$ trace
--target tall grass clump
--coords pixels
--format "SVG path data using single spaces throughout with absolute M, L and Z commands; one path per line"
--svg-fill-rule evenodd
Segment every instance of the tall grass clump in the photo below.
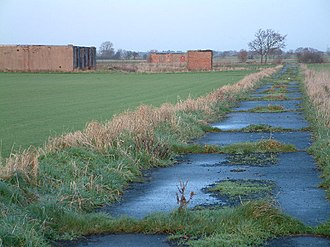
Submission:
M 314 137 L 315 141 L 309 150 L 315 157 L 322 171 L 324 181 L 322 185 L 327 191 L 328 198 L 330 199 L 330 70 L 314 70 L 309 69 L 305 66 L 302 66 L 304 74 L 304 86 L 307 96 L 305 111 L 307 112 L 307 115 L 312 124 Z
M 99 224 L 92 232 L 87 221 L 90 212 L 98 206 L 118 200 L 129 183 L 142 180 L 142 171 L 153 167 L 170 165 L 175 154 L 174 146 L 185 143 L 191 139 L 203 134 L 208 121 L 218 118 L 226 112 L 226 107 L 237 100 L 239 94 L 253 88 L 261 79 L 274 73 L 279 67 L 265 69 L 257 73 L 249 75 L 232 86 L 226 86 L 218 89 L 208 95 L 194 99 L 190 98 L 175 104 L 166 103 L 157 108 L 143 104 L 134 111 L 127 111 L 113 117 L 110 121 L 102 123 L 97 121 L 89 122 L 84 129 L 50 139 L 43 147 L 24 150 L 20 152 L 11 154 L 8 158 L 1 160 L 0 173 L 0 202 L 1 212 L 10 212 L 0 214 L 0 225 L 7 226 L 0 231 L 0 243 L 6 246 L 40 246 L 47 245 L 50 239 L 72 238 L 80 234 L 89 234 L 99 232 Z M 8 191 L 14 191 L 18 197 L 8 197 Z M 10 214 L 16 217 L 6 217 Z M 87 227 L 89 231 L 81 230 Z M 26 224 L 19 224 L 25 220 Z

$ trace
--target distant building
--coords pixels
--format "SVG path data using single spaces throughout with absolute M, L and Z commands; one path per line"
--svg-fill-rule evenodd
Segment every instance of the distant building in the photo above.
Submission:
M 213 66 L 213 54 L 212 50 L 192 50 L 185 53 L 151 53 L 149 57 L 149 62 L 151 63 L 168 64 L 186 64 L 183 66 L 186 66 L 189 71 L 211 71 Z
M 192 50 L 187 52 L 187 66 L 188 70 L 193 71 L 211 71 L 213 66 L 213 54 L 212 50 Z
M 96 47 L 82 47 L 70 45 L 66 46 L 29 45 L 20 45 L 10 46 L 4 45 L 0 47 L 0 71 L 28 71 L 32 72 L 47 71 L 69 72 L 83 70 L 95 70 L 96 66 Z

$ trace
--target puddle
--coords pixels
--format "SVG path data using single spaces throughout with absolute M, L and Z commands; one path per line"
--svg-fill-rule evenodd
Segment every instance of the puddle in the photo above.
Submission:
M 298 85 L 291 85 L 293 86 L 288 86 L 287 89 L 288 93 L 300 92 L 300 89 Z
M 270 125 L 274 127 L 280 127 L 290 129 L 298 129 L 305 128 L 309 126 L 308 122 L 305 120 L 301 112 L 292 112 L 270 113 L 261 113 L 239 112 L 233 112 L 228 114 L 226 120 L 216 123 L 212 124 L 212 126 L 218 128 L 222 130 L 237 130 L 248 126 L 252 124 L 265 124 Z
M 145 183 L 135 184 L 124 194 L 122 202 L 109 206 L 104 207 L 102 210 L 114 216 L 127 215 L 137 218 L 142 218 L 150 213 L 162 211 L 167 212 L 177 208 L 176 199 L 177 186 L 180 178 L 184 181 L 189 180 L 187 188 L 187 195 L 192 191 L 196 193 L 189 206 L 190 208 L 200 205 L 210 205 L 214 204 L 226 205 L 226 201 L 222 201 L 203 192 L 203 188 L 218 181 L 233 179 L 245 179 L 270 180 L 275 182 L 278 189 L 278 193 L 275 197 L 281 209 L 286 213 L 300 220 L 304 223 L 313 226 L 317 225 L 326 221 L 330 215 L 330 205 L 326 199 L 325 192 L 317 186 L 321 183 L 313 158 L 305 152 L 298 152 L 296 153 L 286 153 L 278 155 L 278 162 L 276 165 L 264 167 L 263 166 L 233 165 L 223 165 L 226 161 L 227 155 L 221 154 L 194 154 L 186 155 L 181 158 L 181 164 L 167 168 L 160 168 L 152 170 L 150 174 L 150 181 Z M 241 169 L 239 173 L 234 171 Z
M 329 247 L 330 245 L 330 238 L 326 238 L 307 236 L 300 236 L 296 237 L 289 237 L 274 239 L 268 242 L 264 247 Z
M 116 247 L 134 247 L 138 246 L 151 247 L 157 246 L 158 247 L 167 247 L 174 246 L 167 243 L 167 235 L 155 235 L 133 234 L 111 234 L 113 235 L 98 236 L 94 236 L 88 237 L 84 240 L 80 240 L 79 243 L 75 244 L 72 242 L 70 242 L 70 245 L 57 245 L 60 246 L 68 246 L 83 247 L 87 246 L 100 247 L 109 247 L 107 246 Z
M 304 150 L 310 146 L 311 142 L 311 133 L 306 131 L 298 131 L 296 132 L 258 132 L 254 133 L 232 132 L 228 132 L 208 133 L 201 138 L 196 141 L 199 144 L 217 145 L 224 146 L 240 142 L 254 142 L 267 139 L 273 139 L 278 141 L 284 144 L 291 144 L 295 145 L 298 150 Z
M 177 185 L 179 185 L 179 180 L 185 181 L 188 180 L 187 193 L 188 194 L 192 191 L 196 193 L 189 205 L 190 208 L 198 205 L 211 204 L 216 204 L 221 203 L 215 198 L 202 192 L 202 189 L 218 180 L 221 176 L 219 175 L 220 169 L 215 166 L 211 167 L 205 165 L 210 164 L 219 164 L 225 160 L 225 155 L 218 154 L 207 156 L 203 155 L 185 156 L 181 163 L 172 167 L 152 169 L 150 175 L 149 182 L 132 184 L 131 189 L 125 192 L 121 202 L 109 206 L 105 206 L 102 210 L 114 216 L 126 215 L 137 218 L 142 218 L 151 213 L 158 212 L 170 212 L 178 207 L 176 199 Z
M 300 100 L 285 100 L 281 101 L 247 101 L 241 102 L 240 106 L 231 110 L 236 111 L 245 111 L 253 109 L 260 106 L 264 106 L 266 107 L 270 105 L 272 106 L 276 105 L 285 107 L 284 108 L 284 110 L 294 110 L 301 109 L 300 105 L 302 101 Z
M 277 197 L 277 200 L 282 210 L 286 213 L 298 219 L 308 225 L 315 226 L 326 221 L 330 215 L 330 205 L 326 198 L 325 191 L 319 188 L 319 184 L 321 183 L 320 175 L 316 168 L 316 164 L 311 156 L 304 152 L 300 152 L 296 153 L 291 153 L 279 154 L 279 162 L 277 166 L 273 166 L 266 168 L 268 170 L 262 170 L 266 173 L 259 173 L 259 176 L 263 179 L 274 180 L 279 188 L 279 193 Z M 254 168 L 256 173 L 258 169 Z

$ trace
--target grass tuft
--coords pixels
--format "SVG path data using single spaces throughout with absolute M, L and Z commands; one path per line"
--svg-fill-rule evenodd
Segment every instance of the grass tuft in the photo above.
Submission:
M 256 142 L 249 142 L 237 143 L 226 146 L 206 145 L 193 144 L 175 145 L 173 147 L 174 152 L 182 154 L 185 153 L 218 153 L 237 154 L 254 153 L 277 152 L 295 152 L 298 150 L 291 144 L 282 144 L 281 142 L 271 139 L 263 140 Z
M 259 106 L 249 110 L 247 111 L 252 112 L 262 113 L 269 112 L 282 112 L 286 111 L 284 107 L 280 105 L 270 105 L 270 104 L 267 106 Z
M 221 197 L 223 201 L 224 200 L 228 199 L 229 204 L 234 205 L 244 202 L 254 200 L 261 200 L 270 199 L 274 190 L 276 186 L 274 182 L 270 181 L 262 180 L 225 180 L 217 183 L 206 189 L 217 197 Z
M 253 124 L 238 130 L 241 132 L 277 132 L 292 131 L 292 130 L 279 127 L 274 127 L 270 125 L 264 124 Z

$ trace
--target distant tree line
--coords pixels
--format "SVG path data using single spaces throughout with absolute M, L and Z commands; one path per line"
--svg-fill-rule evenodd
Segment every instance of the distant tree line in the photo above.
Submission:
M 121 49 L 115 50 L 114 47 L 113 43 L 109 41 L 106 41 L 101 44 L 99 50 L 98 48 L 97 57 L 99 59 L 103 59 L 122 60 L 136 60 L 147 59 L 148 53 L 149 52 L 140 52 L 125 50 Z
M 271 57 L 273 62 L 280 63 L 284 59 L 296 57 L 299 63 L 321 63 L 325 62 L 325 53 L 309 47 L 301 47 L 295 50 L 283 51 L 283 49 L 286 45 L 285 40 L 287 35 L 282 35 L 271 29 L 264 30 L 260 29 L 255 34 L 255 39 L 248 43 L 250 50 L 241 49 L 240 51 L 231 50 L 225 51 L 213 51 L 214 58 L 236 57 L 240 63 L 248 62 L 249 59 L 255 59 L 256 55 L 260 57 L 260 63 L 267 63 Z M 98 50 L 97 55 L 98 59 L 127 60 L 146 60 L 151 52 L 159 52 L 156 50 L 152 50 L 145 52 L 138 52 L 121 49 L 115 50 L 113 43 L 109 41 L 103 42 Z M 161 52 L 168 53 L 184 53 L 181 51 L 166 50 Z M 330 56 L 330 51 L 328 48 L 327 54 Z
M 308 47 L 309 48 L 305 48 L 299 47 L 301 48 L 296 49 L 295 53 L 296 53 L 297 58 L 300 63 L 321 63 L 325 62 L 324 55 L 324 53 L 315 49 Z

